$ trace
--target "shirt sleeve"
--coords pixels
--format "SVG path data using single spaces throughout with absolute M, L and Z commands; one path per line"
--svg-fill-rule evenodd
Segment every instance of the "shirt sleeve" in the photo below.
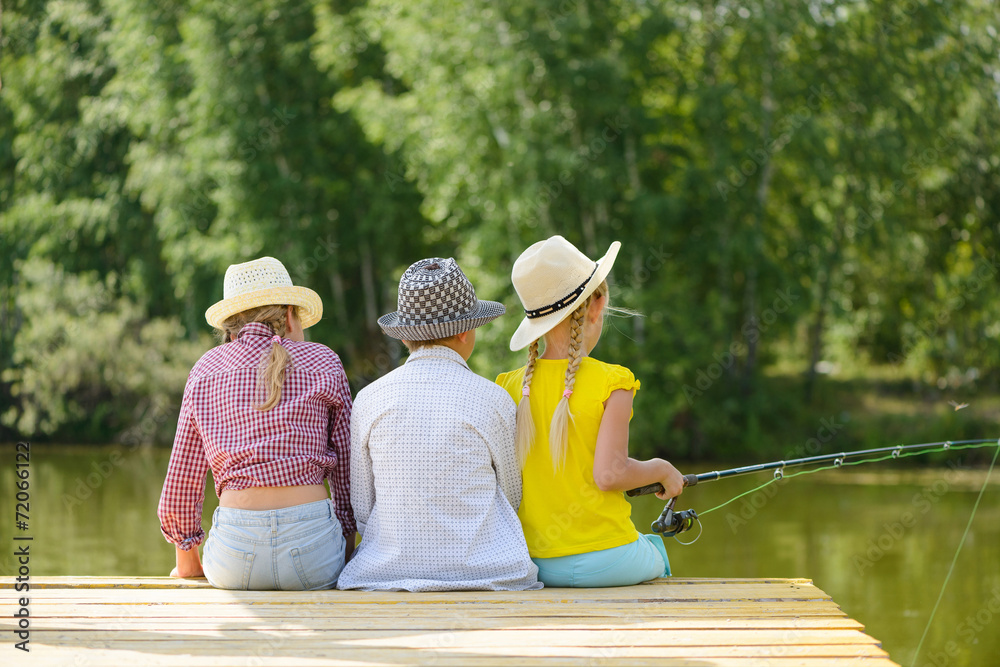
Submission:
M 512 400 L 503 400 L 496 412 L 495 426 L 491 431 L 493 439 L 489 444 L 493 463 L 497 476 L 498 483 L 505 496 L 515 511 L 519 508 L 522 492 L 521 474 L 517 459 L 515 439 L 516 435 L 515 419 L 516 409 Z M 502 399 L 509 399 L 505 395 Z
M 608 365 L 606 371 L 605 379 L 606 383 L 605 389 L 600 399 L 602 403 L 607 400 L 614 391 L 619 390 L 623 390 L 630 391 L 634 397 L 636 392 L 640 389 L 641 383 L 628 368 L 616 365 Z M 634 408 L 630 413 L 630 421 L 634 414 Z
M 191 393 L 186 389 L 182 403 L 172 450 L 157 512 L 163 534 L 167 541 L 175 544 L 182 550 L 187 551 L 201 543 L 205 535 L 202 525 L 205 481 L 209 466 L 202 439 L 196 424 L 192 404 L 194 400 Z
M 375 503 L 375 486 L 373 470 L 368 444 L 370 431 L 368 424 L 363 423 L 362 414 L 356 409 L 352 415 L 351 430 L 351 500 L 358 531 L 363 536 Z
M 335 513 L 340 523 L 345 537 L 356 532 L 357 528 L 351 502 L 351 417 L 353 406 L 346 373 L 341 369 L 337 377 L 339 405 L 331 406 L 329 441 L 328 446 L 336 454 L 337 463 L 328 476 L 329 485 Z
M 640 389 L 641 384 L 630 370 L 621 366 L 613 365 L 608 367 L 606 377 L 607 383 L 607 387 L 602 398 L 602 402 L 608 399 L 613 391 L 621 389 L 631 391 L 633 394 Z

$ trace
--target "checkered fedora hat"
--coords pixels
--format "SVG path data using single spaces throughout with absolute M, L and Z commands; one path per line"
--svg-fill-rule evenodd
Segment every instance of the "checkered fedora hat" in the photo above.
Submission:
M 380 317 L 378 324 L 386 335 L 397 339 L 416 341 L 445 338 L 474 329 L 504 314 L 505 308 L 502 304 L 491 301 L 481 301 L 477 298 L 473 286 L 453 258 L 431 258 L 421 260 L 411 265 L 402 276 L 398 290 L 398 311 Z

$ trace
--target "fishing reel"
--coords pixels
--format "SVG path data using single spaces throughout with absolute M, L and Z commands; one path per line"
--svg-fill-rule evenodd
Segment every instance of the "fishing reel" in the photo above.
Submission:
M 658 518 L 652 523 L 651 528 L 653 532 L 668 537 L 674 536 L 692 529 L 698 519 L 696 511 L 693 509 L 675 511 L 674 508 L 676 498 L 671 498 Z
M 674 508 L 677 498 L 673 497 L 669 500 L 660 516 L 652 523 L 651 528 L 653 532 L 668 537 L 674 536 L 692 529 L 698 520 L 697 512 L 693 509 L 675 511 Z M 661 493 L 665 490 L 662 485 L 657 483 L 627 491 L 626 494 L 631 497 L 655 493 Z M 684 475 L 684 486 L 695 486 L 698 482 L 697 475 Z

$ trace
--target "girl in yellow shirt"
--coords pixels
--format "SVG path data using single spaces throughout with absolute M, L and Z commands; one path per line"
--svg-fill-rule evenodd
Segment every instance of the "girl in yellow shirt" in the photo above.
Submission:
M 599 361 L 588 356 L 599 340 L 608 299 L 607 278 L 621 245 L 614 241 L 606 255 L 595 263 L 559 235 L 530 246 L 513 265 L 512 281 L 527 315 L 511 339 L 511 350 L 529 349 L 525 367 L 501 374 L 497 381 L 517 403 L 517 449 L 522 471 L 522 500 L 518 513 L 532 560 L 539 566 L 539 580 L 549 587 L 595 587 L 630 585 L 671 573 L 661 537 L 640 534 L 630 519 L 630 507 L 622 491 L 660 481 L 664 488 L 661 500 L 680 494 L 683 476 L 665 459 L 637 460 L 628 456 L 628 430 L 634 394 L 641 385 L 628 368 Z M 544 341 L 544 350 L 539 356 L 539 340 Z

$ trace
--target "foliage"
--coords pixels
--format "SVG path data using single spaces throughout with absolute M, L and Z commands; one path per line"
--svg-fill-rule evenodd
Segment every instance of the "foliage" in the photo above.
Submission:
M 423 256 L 455 255 L 481 295 L 520 311 L 508 279 L 511 263 L 528 244 L 558 232 L 597 257 L 616 239 L 624 244 L 613 274 L 615 301 L 645 316 L 610 322 L 596 355 L 631 367 L 643 383 L 631 432 L 638 452 L 690 457 L 733 457 L 749 449 L 781 453 L 789 440 L 810 438 L 834 401 L 844 412 L 851 403 L 823 373 L 889 370 L 919 399 L 996 388 L 1000 311 L 996 298 L 1000 201 L 1000 75 L 996 13 L 986 0 L 803 4 L 785 0 L 650 2 L 615 0 L 396 1 L 170 0 L 153 5 L 132 0 L 55 0 L 5 5 L 0 104 L 0 357 L 5 423 L 13 434 L 109 438 L 141 421 L 135 406 L 178 400 L 187 367 L 205 345 L 203 311 L 218 298 L 226 265 L 268 253 L 283 260 L 295 280 L 319 291 L 328 311 L 311 336 L 341 352 L 356 388 L 391 369 L 401 352 L 379 333 L 374 321 L 395 306 L 395 283 L 404 267 Z M 524 362 L 505 347 L 517 315 L 482 330 L 472 366 L 487 376 Z M 76 324 L 81 329 L 51 352 L 52 339 Z M 99 309 L 80 310 L 95 295 L 106 295 Z M 143 367 L 140 348 L 159 359 Z
M 20 266 L 24 286 L 19 290 L 16 306 L 22 313 L 30 313 L 19 335 L 33 342 L 32 346 L 15 348 L 12 368 L 5 370 L 2 380 L 11 384 L 16 403 L 2 415 L 6 424 L 21 433 L 50 435 L 72 424 L 75 441 L 99 441 L 107 436 L 108 428 L 120 433 L 142 424 L 145 437 L 152 439 L 170 438 L 176 421 L 176 389 L 184 385 L 187 369 L 198 359 L 208 342 L 206 334 L 195 341 L 177 340 L 178 323 L 176 318 L 144 318 L 142 308 L 126 297 L 116 297 L 112 277 L 101 283 L 94 273 L 67 274 L 59 267 L 40 259 L 31 259 Z

